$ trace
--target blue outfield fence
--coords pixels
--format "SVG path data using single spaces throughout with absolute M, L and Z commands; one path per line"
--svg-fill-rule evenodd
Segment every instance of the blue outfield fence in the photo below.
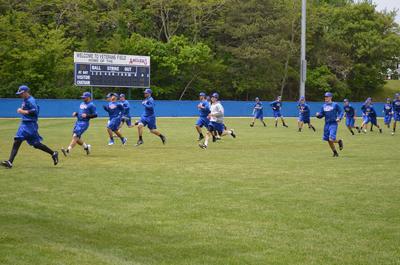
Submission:
M 156 115 L 159 117 L 193 117 L 198 115 L 197 105 L 199 101 L 190 101 L 156 100 Z M 79 107 L 81 100 L 46 99 L 37 99 L 37 102 L 40 107 L 40 117 L 71 117 L 72 112 L 77 111 Z M 252 110 L 255 102 L 250 101 L 222 101 L 225 111 L 226 117 L 248 117 L 252 116 Z M 21 116 L 15 112 L 21 105 L 22 99 L 0 99 L 0 118 L 15 118 Z M 283 102 L 282 114 L 286 117 L 298 117 L 297 102 Z M 132 117 L 140 116 L 143 110 L 140 100 L 130 100 Z M 103 100 L 94 100 L 97 107 L 98 113 L 101 118 L 108 116 L 102 107 L 107 102 Z M 322 102 L 308 102 L 311 109 L 312 116 L 321 109 Z M 264 116 L 268 117 L 272 117 L 272 111 L 268 102 L 264 101 Z M 374 103 L 375 108 L 379 116 L 382 116 L 382 112 L 384 103 Z M 357 116 L 361 115 L 361 107 L 362 103 L 358 102 L 351 105 L 357 110 Z

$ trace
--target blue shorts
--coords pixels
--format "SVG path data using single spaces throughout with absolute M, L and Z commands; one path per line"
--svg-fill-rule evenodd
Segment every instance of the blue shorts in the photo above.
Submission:
M 123 122 L 121 123 L 126 123 L 128 127 L 132 126 L 132 124 L 131 117 L 125 116 L 123 116 L 121 121 Z
M 369 117 L 369 122 L 370 120 L 371 124 L 377 126 L 377 117 Z
M 396 113 L 395 111 L 394 116 L 394 120 L 396 121 L 400 121 L 400 113 Z
M 264 116 L 263 117 L 263 112 L 255 112 L 254 117 L 256 119 L 258 119 L 263 120 Z
M 273 111 L 273 114 L 274 118 L 282 117 L 282 115 L 280 111 Z
M 146 126 L 151 130 L 157 129 L 156 122 L 156 117 L 154 116 L 141 116 L 141 119 L 140 117 L 139 123 L 143 124 L 143 126 Z
M 384 118 L 384 123 L 386 124 L 390 124 L 393 117 L 393 115 L 385 115 Z
M 32 146 L 37 143 L 39 143 L 43 140 L 41 136 L 39 135 L 38 130 L 38 124 L 35 122 L 22 122 L 19 127 L 17 132 L 14 138 L 15 140 L 19 140 L 23 141 L 26 140 L 28 144 Z
M 206 117 L 199 117 L 195 125 L 201 127 L 205 127 L 207 128 L 209 124 L 209 119 Z
M 113 118 L 108 121 L 108 123 L 107 128 L 108 128 L 115 132 L 116 130 L 117 132 L 121 123 L 121 118 L 119 117 L 116 118 Z
M 365 115 L 363 115 L 362 119 L 363 117 L 363 122 L 364 124 L 368 124 L 370 121 L 370 120 L 369 116 Z
M 308 116 L 304 116 L 300 115 L 298 119 L 299 122 L 303 122 L 305 124 L 310 124 L 310 117 Z
M 355 124 L 355 120 L 354 117 L 346 117 L 346 126 L 349 127 L 353 128 Z
M 223 123 L 219 123 L 210 121 L 208 127 L 208 129 L 211 133 L 212 131 L 216 131 L 220 134 L 222 134 L 224 130 L 225 127 Z
M 336 140 L 337 131 L 338 127 L 338 125 L 335 121 L 335 123 L 326 123 L 324 127 L 324 131 L 323 140 L 325 141 L 334 140 L 332 141 Z
M 73 135 L 79 138 L 81 138 L 82 134 L 89 128 L 89 122 L 77 121 L 75 124 L 73 131 Z

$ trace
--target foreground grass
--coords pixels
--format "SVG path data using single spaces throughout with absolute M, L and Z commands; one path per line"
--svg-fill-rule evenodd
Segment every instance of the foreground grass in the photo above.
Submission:
M 193 127 L 194 119 L 159 119 L 159 127 L 168 137 L 168 144 L 164 147 L 157 138 L 146 133 L 144 146 L 135 149 L 136 129 L 124 129 L 130 141 L 128 146 L 106 146 L 105 120 L 95 120 L 85 137 L 93 146 L 93 154 L 87 158 L 78 147 L 68 159 L 62 159 L 59 166 L 53 168 L 50 158 L 24 144 L 12 170 L 0 169 L 0 264 L 236 264 L 400 264 L 400 179 L 399 150 L 400 134 L 392 138 L 387 131 L 382 135 L 375 133 L 352 136 L 342 127 L 340 132 L 347 146 L 338 159 L 332 158 L 326 143 L 320 141 L 322 122 L 316 122 L 318 133 L 306 130 L 302 133 L 296 133 L 294 119 L 289 121 L 290 128 L 249 128 L 247 119 L 228 119 L 227 125 L 236 129 L 239 137 L 235 140 L 227 138 L 204 151 L 198 148 Z M 57 149 L 69 143 L 73 119 L 40 120 L 41 133 L 48 145 Z M 0 157 L 8 158 L 11 141 L 18 125 L 17 120 L 0 120 Z

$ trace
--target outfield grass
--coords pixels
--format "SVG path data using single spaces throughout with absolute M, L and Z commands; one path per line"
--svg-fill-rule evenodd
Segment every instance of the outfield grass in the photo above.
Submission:
M 386 80 L 383 89 L 381 90 L 376 91 L 373 96 L 372 96 L 375 102 L 385 102 L 387 97 L 392 98 L 393 98 L 396 93 L 400 92 L 400 80 Z
M 345 149 L 339 158 L 333 158 L 327 144 L 321 141 L 322 122 L 316 120 L 317 134 L 307 129 L 302 133 L 296 133 L 294 118 L 289 121 L 290 128 L 248 127 L 249 119 L 227 119 L 227 124 L 237 130 L 238 139 L 227 138 L 205 150 L 198 149 L 193 125 L 195 119 L 159 119 L 159 128 L 168 136 L 168 144 L 163 147 L 159 139 L 145 132 L 145 144 L 139 148 L 132 147 L 136 139 L 136 129 L 124 129 L 129 139 L 129 146 L 114 145 L 108 148 L 104 120 L 97 119 L 84 137 L 93 145 L 93 154 L 86 158 L 81 148 L 76 148 L 68 159 L 61 158 L 60 166 L 54 167 L 46 154 L 23 145 L 12 170 L 0 169 L 0 264 L 93 264 L 97 265 L 106 264 L 284 264 L 350 264 L 355 265 L 400 264 L 400 134 L 394 137 L 386 130 L 381 136 L 377 132 L 352 136 L 342 126 L 340 133 L 345 142 Z M 69 143 L 73 119 L 40 120 L 41 133 L 49 147 L 59 148 Z M 18 120 L 0 120 L 0 156 L 7 159 Z

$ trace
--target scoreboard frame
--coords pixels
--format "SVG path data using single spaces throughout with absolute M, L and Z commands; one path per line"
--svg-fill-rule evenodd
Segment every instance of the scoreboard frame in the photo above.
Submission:
M 146 88 L 150 87 L 151 81 L 151 76 L 150 57 L 148 56 L 127 55 L 119 54 L 96 53 L 82 52 L 74 52 L 74 85 L 81 87 L 109 87 L 132 88 Z M 92 76 L 91 71 L 92 65 L 96 66 L 119 67 L 136 67 L 136 74 L 138 68 L 142 68 L 148 69 L 148 77 L 144 77 L 148 79 L 148 85 L 134 85 L 130 86 L 126 85 L 93 84 L 91 84 L 89 79 L 89 84 L 78 83 L 78 66 L 83 65 L 90 67 L 88 73 L 82 76 L 88 76 L 89 78 Z M 108 71 L 96 70 L 97 71 L 107 73 L 116 73 L 112 70 Z M 130 71 L 129 74 L 133 74 Z M 85 79 L 80 79 L 83 81 Z

